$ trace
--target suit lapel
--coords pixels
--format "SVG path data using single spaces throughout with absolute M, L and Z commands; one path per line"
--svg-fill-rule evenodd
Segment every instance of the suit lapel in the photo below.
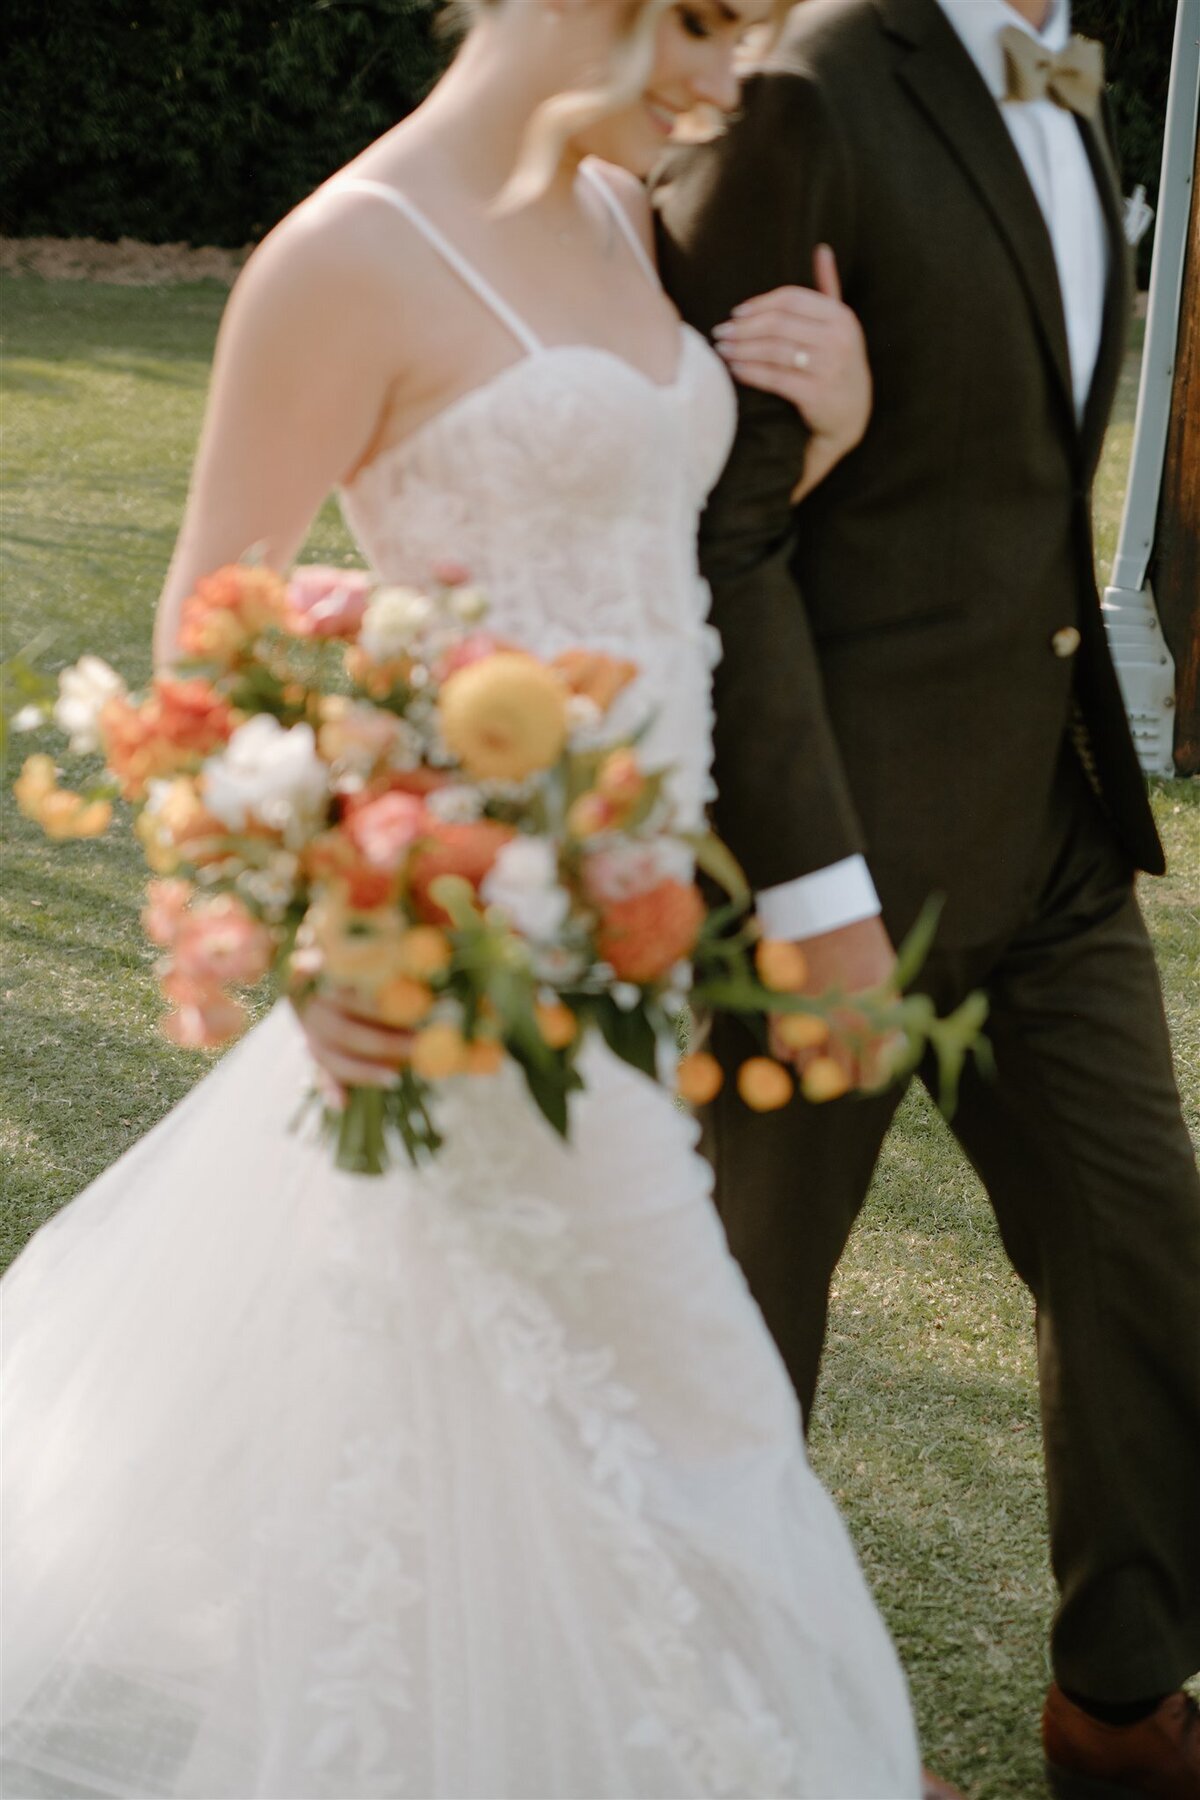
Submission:
M 1128 315 L 1132 294 L 1132 259 L 1125 235 L 1123 210 L 1119 180 L 1106 134 L 1100 121 L 1078 121 L 1101 201 L 1109 237 L 1109 260 L 1101 344 L 1081 429 L 1086 463 L 1091 464 L 1099 455 L 1125 353 Z
M 992 219 L 1015 264 L 1048 359 L 1074 425 L 1075 407 L 1064 308 L 1053 247 L 1042 211 L 998 106 L 971 58 L 935 0 L 875 0 L 886 30 L 898 45 L 897 76 L 948 148 Z

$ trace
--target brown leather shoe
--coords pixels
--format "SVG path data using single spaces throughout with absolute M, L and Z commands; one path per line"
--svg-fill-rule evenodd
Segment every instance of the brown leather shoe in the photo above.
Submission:
M 1169 1696 L 1152 1715 L 1136 1724 L 1117 1728 L 1093 1718 L 1051 1685 L 1043 1712 L 1042 1731 L 1048 1783 L 1057 1800 L 1188 1800 L 1200 1800 L 1200 1709 L 1183 1691 Z
M 959 1790 L 923 1768 L 922 1773 L 922 1800 L 964 1800 Z

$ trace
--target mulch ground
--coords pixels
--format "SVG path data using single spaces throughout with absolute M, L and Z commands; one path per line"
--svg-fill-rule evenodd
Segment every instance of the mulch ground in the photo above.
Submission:
M 146 244 L 126 237 L 114 243 L 88 238 L 0 238 L 0 273 L 30 274 L 53 280 L 88 280 L 126 286 L 154 286 L 211 280 L 230 286 L 252 246 L 233 250 L 209 246 L 195 247 L 184 244 Z

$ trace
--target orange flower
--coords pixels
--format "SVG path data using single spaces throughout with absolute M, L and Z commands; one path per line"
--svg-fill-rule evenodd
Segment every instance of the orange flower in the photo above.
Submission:
M 195 778 L 181 775 L 174 778 L 165 792 L 140 813 L 135 822 L 134 830 L 142 844 L 147 863 L 156 874 L 172 875 L 182 860 L 200 865 L 224 854 L 227 830 L 201 803 Z
M 431 885 L 442 875 L 455 875 L 464 878 L 478 891 L 503 845 L 516 835 L 512 828 L 494 821 L 480 820 L 460 825 L 438 822 L 415 851 L 409 866 L 409 896 L 414 909 L 422 920 L 430 924 L 443 925 L 450 923 L 448 914 L 430 894 Z
M 522 652 L 501 651 L 474 662 L 449 677 L 439 693 L 438 708 L 441 727 L 446 744 L 470 775 L 483 779 L 519 780 L 551 766 L 561 753 L 567 734 L 566 690 L 558 676 L 542 662 Z
M 723 1072 L 716 1058 L 707 1052 L 698 1052 L 682 1058 L 677 1068 L 676 1083 L 678 1094 L 688 1105 L 701 1106 L 709 1104 L 720 1091 L 724 1080 Z
M 443 972 L 449 965 L 453 956 L 453 949 L 445 934 L 434 926 L 416 926 L 405 933 L 400 948 L 402 966 L 406 974 L 418 979 L 423 979 Z
M 794 1079 L 782 1065 L 766 1057 L 750 1058 L 742 1064 L 738 1074 L 738 1091 L 745 1104 L 755 1111 L 764 1112 L 778 1110 L 789 1103 L 794 1093 Z
M 159 735 L 157 718 L 150 701 L 140 707 L 122 697 L 115 697 L 104 706 L 99 723 L 108 767 L 117 779 L 124 797 L 133 801 L 144 798 L 150 781 L 173 773 L 189 760 Z
M 180 629 L 180 648 L 185 656 L 232 667 L 261 633 L 272 625 L 283 625 L 287 616 L 286 590 L 278 576 L 268 569 L 231 564 L 198 581 L 195 591 L 183 604 Z
M 624 816 L 635 807 L 645 791 L 646 780 L 635 753 L 631 748 L 622 748 L 612 752 L 601 767 L 596 783 L 597 792 Z
M 367 911 L 381 906 L 395 894 L 397 885 L 394 875 L 368 862 L 343 829 L 334 829 L 320 834 L 303 851 L 303 867 L 311 880 L 334 881 L 340 886 L 345 899 L 352 908 Z
M 372 996 L 372 1012 L 385 1024 L 396 1029 L 406 1029 L 419 1025 L 428 1015 L 434 1003 L 433 991 L 426 985 L 403 974 L 386 981 Z
M 851 1084 L 850 1076 L 840 1063 L 831 1056 L 817 1057 L 805 1071 L 802 1077 L 802 1086 L 805 1097 L 811 1102 L 820 1104 L 840 1097 L 849 1091 Z
M 487 1076 L 496 1074 L 503 1065 L 505 1053 L 503 1047 L 498 1041 L 488 1038 L 481 1038 L 469 1042 L 466 1047 L 465 1073 L 476 1076 Z
M 774 1016 L 773 1024 L 775 1033 L 780 1042 L 789 1049 L 797 1050 L 814 1048 L 825 1042 L 829 1035 L 829 1028 L 825 1020 L 814 1014 L 791 1013 Z
M 756 946 L 755 957 L 758 974 L 764 985 L 778 992 L 801 992 L 808 978 L 808 965 L 803 953 L 797 945 L 785 940 L 763 940 Z
M 439 1080 L 468 1071 L 468 1050 L 458 1026 L 449 1022 L 441 1021 L 427 1026 L 417 1033 L 412 1046 L 411 1062 L 414 1073 L 427 1080 Z
M 642 985 L 660 978 L 691 953 L 705 917 L 704 903 L 697 886 L 667 879 L 643 893 L 608 904 L 602 911 L 598 942 L 600 953 L 621 979 Z
M 584 648 L 574 648 L 563 652 L 554 658 L 551 666 L 559 672 L 572 694 L 588 699 L 602 712 L 607 712 L 623 689 L 638 676 L 639 669 L 636 663 Z
M 540 1036 L 551 1050 L 566 1049 L 574 1040 L 578 1031 L 578 1022 L 574 1013 L 564 1002 L 546 1002 L 535 1005 L 535 1016 Z
M 82 795 L 59 787 L 54 762 L 48 755 L 40 754 L 29 757 L 13 786 L 19 812 L 41 826 L 48 836 L 57 840 L 98 836 L 106 829 L 112 818 L 112 808 L 107 800 L 86 801 Z
M 376 989 L 400 973 L 399 948 L 404 931 L 398 910 L 388 905 L 364 910 L 350 905 L 335 891 L 325 891 L 313 902 L 306 917 L 306 929 L 320 956 L 321 969 L 331 980 Z
M 580 841 L 601 835 L 612 828 L 617 822 L 617 810 L 611 801 L 594 790 L 580 795 L 570 807 L 567 818 L 568 831 Z

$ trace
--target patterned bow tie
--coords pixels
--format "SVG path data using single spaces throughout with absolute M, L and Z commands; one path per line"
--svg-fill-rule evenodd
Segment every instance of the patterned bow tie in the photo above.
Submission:
M 1006 99 L 1024 102 L 1047 98 L 1089 119 L 1095 118 L 1104 84 L 1104 51 L 1099 43 L 1078 35 L 1073 36 L 1065 49 L 1057 54 L 1050 52 L 1033 36 L 1017 26 L 1005 26 L 998 35 L 1004 53 L 1007 77 Z

